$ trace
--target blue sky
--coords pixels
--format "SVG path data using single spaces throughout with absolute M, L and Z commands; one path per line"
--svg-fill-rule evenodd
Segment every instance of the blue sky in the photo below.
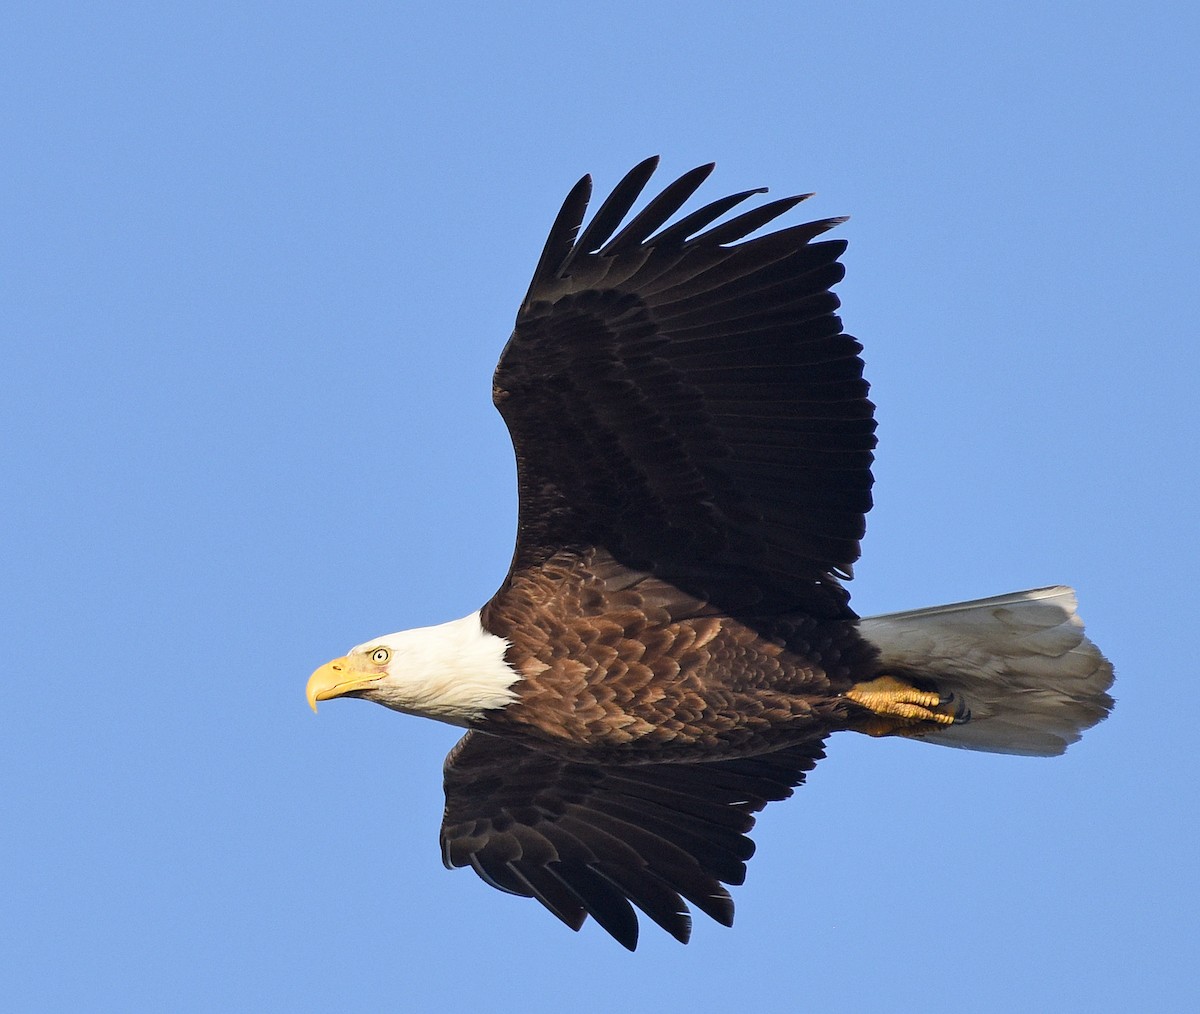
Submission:
M 8 818 L 0 838 L 0 980 L 10 1010 L 222 1010 L 755 1011 L 1196 1009 L 1197 795 L 1195 775 L 1196 459 L 1196 16 L 1190 5 L 956 3 L 453 4 L 438 12 L 388 4 L 11 4 L 3 15 L 0 441 L 0 649 L 4 686 L 0 795 Z M 797 797 L 764 813 L 733 931 L 700 921 L 687 949 L 649 928 L 632 956 L 590 925 L 576 937 L 532 903 L 506 897 L 439 863 L 440 766 L 456 732 L 353 701 L 307 711 L 302 687 L 315 665 L 378 633 L 463 616 L 489 597 L 508 566 L 515 515 L 512 451 L 488 396 L 491 372 L 559 201 L 584 171 L 603 189 L 649 153 L 664 155 L 662 179 L 716 159 L 708 196 L 758 186 L 819 193 L 801 212 L 850 216 L 843 319 L 863 342 L 881 427 L 875 503 L 853 593 L 860 613 L 888 611 L 1061 582 L 1076 585 L 1090 632 L 1118 667 L 1116 713 L 1061 759 L 1039 762 L 840 736 Z

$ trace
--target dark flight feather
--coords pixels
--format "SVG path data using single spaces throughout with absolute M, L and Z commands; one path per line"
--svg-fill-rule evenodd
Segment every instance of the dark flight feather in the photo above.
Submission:
M 493 887 L 536 899 L 568 926 L 578 929 L 585 911 L 630 950 L 637 944 L 637 924 L 626 898 L 676 938 L 686 943 L 691 929 L 684 898 L 724 925 L 732 922 L 732 904 L 722 884 L 741 884 L 754 847 L 747 835 L 755 823 L 752 814 L 771 801 L 787 798 L 823 754 L 820 740 L 794 745 L 766 756 L 692 764 L 653 764 L 618 766 L 563 760 L 506 738 L 471 731 L 452 750 L 445 767 L 446 808 L 441 833 L 442 853 L 447 868 L 470 866 Z
M 715 167 L 715 163 L 710 163 L 692 170 L 674 182 L 655 198 L 623 229 L 601 249 L 601 255 L 609 257 L 632 250 L 643 242 L 681 208 L 711 173 Z M 661 243 L 661 238 L 655 244 Z
M 635 203 L 657 166 L 659 160 L 656 156 L 647 159 L 630 170 L 599 208 L 574 245 L 571 251 L 558 268 L 559 275 L 569 273 L 574 260 L 579 257 L 595 253 L 608 239 Z

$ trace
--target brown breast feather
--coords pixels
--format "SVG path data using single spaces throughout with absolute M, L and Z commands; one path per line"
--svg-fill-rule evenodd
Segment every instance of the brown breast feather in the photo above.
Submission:
M 525 677 L 517 684 L 518 700 L 489 716 L 481 727 L 496 733 L 528 735 L 552 747 L 639 762 L 658 757 L 677 759 L 754 754 L 833 730 L 843 719 L 843 705 L 837 695 L 870 670 L 875 658 L 848 621 L 822 622 L 808 616 L 734 618 L 650 575 L 630 573 L 594 551 L 580 555 L 569 554 L 518 575 L 488 606 L 482 617 L 486 629 L 510 641 L 507 661 Z

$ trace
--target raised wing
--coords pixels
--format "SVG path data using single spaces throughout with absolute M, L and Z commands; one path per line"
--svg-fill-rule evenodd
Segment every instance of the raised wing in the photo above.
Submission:
M 723 925 L 732 925 L 734 903 L 722 884 L 741 884 L 755 844 L 746 836 L 756 821 L 752 815 L 771 801 L 787 798 L 824 753 L 820 738 L 763 756 L 695 764 L 606 765 L 562 760 L 505 738 L 470 731 L 451 752 L 444 768 L 446 807 L 441 833 L 442 859 L 448 868 L 471 866 L 485 882 L 503 891 L 536 899 L 569 927 L 578 930 L 589 914 L 623 946 L 634 950 L 639 933 L 633 904 L 682 943 L 690 937 L 691 920 L 685 899 Z
M 539 564 L 558 552 L 600 545 L 625 566 L 654 573 L 735 612 L 754 605 L 759 615 L 807 608 L 819 616 L 848 615 L 847 596 L 837 582 L 857 558 L 870 497 L 874 421 L 856 340 L 843 333 L 830 287 L 842 278 L 843 241 L 812 241 L 842 219 L 815 222 L 744 239 L 804 198 L 776 200 L 709 229 L 714 221 L 758 190 L 718 200 L 662 229 L 711 172 L 712 165 L 694 169 L 669 186 L 618 232 L 658 162 L 653 158 L 632 169 L 579 234 L 591 187 L 587 176 L 572 190 L 555 222 L 495 375 L 494 398 L 511 432 L 518 464 L 520 511 L 514 571 Z

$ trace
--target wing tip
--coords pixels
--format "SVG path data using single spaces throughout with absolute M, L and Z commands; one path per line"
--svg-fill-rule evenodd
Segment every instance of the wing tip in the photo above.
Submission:
M 723 197 L 670 225 L 666 224 L 716 169 L 716 161 L 703 163 L 682 174 L 654 197 L 622 231 L 617 231 L 660 165 L 662 156 L 656 154 L 639 161 L 614 187 L 585 227 L 582 222 L 592 195 L 593 177 L 585 173 L 570 191 L 552 227 L 524 304 L 531 303 L 537 284 L 568 276 L 573 264 L 582 259 L 623 253 L 636 246 L 696 245 L 717 247 L 733 245 L 814 195 L 810 192 L 777 199 L 713 227 L 712 222 L 749 197 L 769 192 L 764 186 Z M 778 232 L 810 233 L 809 239 L 845 222 L 849 216 L 840 216 Z

